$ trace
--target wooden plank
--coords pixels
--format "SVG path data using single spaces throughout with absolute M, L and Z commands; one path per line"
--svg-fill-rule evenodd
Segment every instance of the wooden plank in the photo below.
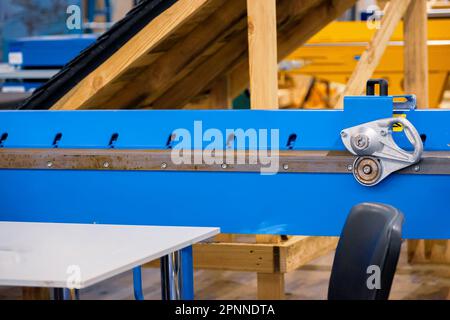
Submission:
M 229 93 L 232 98 L 237 98 L 241 94 L 248 88 L 249 82 L 249 67 L 248 56 L 246 55 L 243 60 L 239 61 L 236 65 L 232 67 L 228 73 L 229 85 Z
M 249 65 L 251 100 L 251 105 L 252 109 L 278 109 L 278 84 L 277 33 L 276 10 L 276 0 L 247 0 L 248 20 Z
M 256 246 L 255 244 L 229 243 L 215 243 L 213 244 L 199 244 L 194 246 L 194 267 L 201 269 L 228 270 L 229 271 L 243 271 L 271 273 L 275 272 L 274 267 L 275 263 L 274 250 L 273 246 Z
M 336 249 L 339 239 L 340 238 L 334 237 L 304 237 L 300 242 L 298 238 L 287 242 L 284 246 L 285 253 L 282 254 L 286 256 L 286 264 L 285 268 L 286 272 L 291 272 L 297 269 L 301 266 L 305 265 L 316 259 L 320 257 L 328 254 Z
M 431 7 L 434 9 L 450 9 L 450 3 L 447 1 L 431 1 Z
M 204 58 L 204 52 L 211 47 L 213 43 L 219 41 L 230 32 L 230 28 L 228 24 L 235 25 L 242 17 L 242 13 L 245 9 L 245 0 L 235 0 L 233 1 L 227 1 L 210 16 L 204 21 L 200 23 L 185 37 L 181 39 L 170 48 L 154 62 L 147 66 L 143 72 L 132 81 L 122 80 L 123 90 L 114 94 L 108 91 L 100 93 L 109 97 L 109 101 L 103 102 L 112 105 L 119 105 L 136 108 L 141 105 L 148 105 L 150 104 L 178 81 L 187 75 L 191 70 L 195 69 Z M 130 97 L 134 96 L 139 97 L 144 93 L 146 93 L 146 97 L 137 101 L 132 104 Z M 141 86 L 137 86 L 136 82 L 141 83 Z M 220 0 L 220 4 L 225 1 Z
M 236 235 L 234 234 L 218 234 L 214 239 L 215 242 L 220 242 L 231 243 L 235 241 Z
M 233 271 L 256 272 L 271 273 L 275 272 L 274 249 L 274 245 L 269 245 L 241 243 L 223 243 L 216 242 L 212 243 L 200 243 L 193 246 L 194 267 L 198 269 L 205 269 L 216 270 Z M 159 261 L 153 261 L 143 267 L 159 267 Z
M 408 262 L 412 264 L 450 264 L 450 240 L 408 240 Z
M 417 108 L 428 108 L 429 98 L 428 48 L 427 41 L 428 34 L 427 11 L 427 0 L 416 0 L 411 2 L 406 12 L 404 22 L 404 69 L 405 71 L 404 86 L 406 94 L 415 94 L 417 98 Z
M 49 289 L 45 288 L 23 288 L 22 291 L 22 299 L 25 300 L 50 300 L 50 293 Z
M 284 31 L 296 21 L 307 13 L 310 9 L 314 7 L 325 0 L 296 1 L 286 0 L 277 1 L 277 13 L 276 11 L 277 18 L 278 42 L 280 45 L 280 36 L 284 35 Z M 241 61 L 228 72 L 229 84 L 229 93 L 233 99 L 243 92 L 243 90 L 247 88 L 249 84 L 249 65 L 248 56 L 245 56 L 245 59 Z M 277 47 L 278 55 L 280 53 Z
M 152 102 L 150 106 L 155 109 L 161 109 L 181 107 L 189 103 L 191 99 L 205 90 L 206 84 L 214 82 L 217 78 L 221 76 L 241 59 L 246 55 L 246 35 L 243 33 L 237 35 L 221 50 L 219 50 L 207 59 L 189 74 L 180 81 L 175 84 L 162 94 L 159 98 Z
M 287 29 L 286 25 L 292 24 L 294 20 L 298 19 L 307 13 L 312 8 L 324 0 L 310 1 L 281 1 L 277 2 L 277 9 L 278 49 L 278 60 L 280 60 L 280 51 L 279 49 L 282 45 L 281 41 L 284 34 L 285 34 L 284 29 Z M 229 79 L 230 93 L 232 97 L 236 97 L 243 92 L 242 91 L 248 87 L 249 83 L 249 65 L 248 56 L 246 56 L 244 60 L 239 62 L 229 73 Z M 296 35 L 301 38 L 302 30 Z M 321 23 L 321 19 L 316 21 Z M 292 50 L 298 49 L 296 47 Z M 293 19 L 294 16 L 297 19 Z
M 182 107 L 187 104 L 198 95 L 203 95 L 210 90 L 215 81 L 224 73 L 230 70 L 235 70 L 230 73 L 229 85 L 231 97 L 236 97 L 249 84 L 249 67 L 247 51 L 238 38 L 240 35 L 237 31 L 235 35 L 227 37 L 228 42 L 223 48 L 232 54 L 224 54 L 217 52 L 202 63 L 189 74 L 175 83 L 157 99 L 153 101 L 146 100 L 143 106 L 158 109 Z M 299 17 L 305 15 L 305 23 L 301 23 L 292 25 L 292 18 L 290 21 L 289 31 L 294 29 L 294 33 L 290 32 L 286 38 L 287 47 L 280 43 L 279 44 L 285 57 L 299 46 L 299 41 L 306 42 L 310 36 L 316 33 L 326 24 L 330 22 L 352 4 L 356 1 L 354 0 L 342 0 L 331 4 L 326 1 L 318 7 L 310 8 L 309 5 L 314 5 L 317 1 L 307 1 L 303 7 L 298 5 L 294 13 Z M 310 9 L 320 14 L 314 14 L 315 19 L 308 14 L 307 9 Z M 303 39 L 298 35 L 304 33 L 307 38 Z M 284 0 L 292 3 L 290 4 L 295 6 L 292 0 Z M 311 29 L 311 24 L 315 26 Z M 240 54 L 238 57 L 236 53 Z
M 278 244 L 282 242 L 281 236 L 277 235 L 256 235 L 256 241 L 257 243 L 270 244 Z
M 341 15 L 357 1 L 354 0 L 343 0 L 339 1 L 323 1 L 318 6 L 316 2 L 307 1 L 303 9 L 296 14 L 304 17 L 281 34 L 281 31 L 278 36 L 278 59 L 282 60 L 305 43 L 315 34 L 328 24 Z M 237 97 L 242 91 L 248 87 L 249 81 L 249 69 L 248 56 L 241 61 L 231 69 L 229 77 L 230 81 L 230 96 Z
M 275 274 L 267 273 L 257 273 L 257 296 L 258 300 L 283 300 L 285 297 L 285 281 L 284 274 L 280 273 L 273 273 Z
M 307 12 L 311 9 L 316 7 L 320 4 L 328 0 L 311 0 L 305 1 L 277 0 L 277 17 L 278 33 L 283 34 L 299 21 L 299 19 L 303 18 Z
M 271 273 L 257 272 L 257 296 L 259 300 L 280 300 L 284 299 L 285 295 L 285 277 L 284 273 L 280 269 L 280 265 L 284 257 L 280 257 L 280 249 L 278 246 L 274 246 L 273 257 L 274 255 L 274 269 Z M 256 235 L 256 243 L 269 243 L 277 244 L 281 242 L 281 237 L 276 235 Z
M 234 73 L 229 86 L 234 88 L 233 81 L 244 79 L 241 85 L 246 86 L 249 80 L 248 69 L 248 41 L 240 42 L 241 32 L 247 32 L 246 0 L 180 0 L 153 20 L 106 61 L 87 76 L 54 105 L 55 109 L 71 109 L 88 108 L 92 109 L 135 108 L 182 108 L 200 95 L 208 94 L 218 78 L 241 63 L 245 64 L 246 72 L 240 74 Z M 289 47 L 303 40 L 301 34 L 308 37 L 344 11 L 354 0 L 310 0 L 306 1 L 286 0 L 270 0 L 273 9 L 275 1 L 280 10 L 276 17 L 279 28 L 279 39 L 283 38 Z M 266 6 L 265 1 L 256 1 L 257 5 Z M 278 42 L 283 52 L 283 42 Z M 240 28 L 243 21 L 245 30 Z M 222 54 L 221 49 L 228 52 Z M 292 47 L 288 53 L 297 47 Z M 235 67 L 236 71 L 243 70 Z
M 276 6 L 275 0 L 247 0 L 248 30 L 249 73 L 251 93 L 251 109 L 278 109 L 278 69 L 277 46 L 277 29 Z M 274 247 L 273 256 L 274 261 L 273 266 L 274 270 L 269 273 L 261 271 L 257 273 L 257 295 L 259 300 L 272 300 L 283 299 L 285 290 L 284 281 L 284 274 L 279 271 L 280 256 L 278 247 Z M 282 239 L 278 236 L 260 235 L 256 237 L 256 243 L 279 243 Z
M 411 2 L 406 12 L 404 22 L 404 88 L 406 94 L 415 94 L 417 98 L 417 107 L 421 109 L 428 108 L 429 104 L 429 84 L 428 61 L 428 47 L 427 42 L 428 34 L 427 11 L 427 5 L 426 0 L 417 0 Z M 445 254 L 431 257 L 432 253 L 432 248 L 438 245 L 430 240 L 408 240 L 408 258 L 411 263 L 423 263 L 438 262 L 442 263 L 445 259 Z M 450 264 L 450 258 L 446 261 Z M 450 244 L 449 240 L 446 244 Z
M 335 249 L 337 238 L 295 236 L 289 237 L 289 240 L 271 244 L 265 243 L 216 242 L 226 240 L 227 235 L 218 237 L 214 242 L 208 243 L 200 243 L 193 246 L 194 254 L 194 267 L 200 269 L 222 270 L 229 271 L 241 271 L 263 273 L 285 273 L 290 272 L 310 262 L 321 255 L 328 253 Z M 158 260 L 144 266 L 147 267 L 159 267 Z M 234 239 L 238 235 L 233 235 Z
M 210 93 L 210 100 L 211 106 L 218 108 L 228 109 L 232 107 L 232 102 L 229 95 L 229 85 L 228 77 L 225 75 L 216 80 L 216 81 L 213 86 Z
M 248 20 L 249 63 L 251 102 L 252 109 L 278 109 L 278 74 L 277 41 L 276 0 L 247 0 Z
M 158 44 L 169 34 L 174 31 L 190 18 L 199 9 L 207 4 L 211 0 L 180 0 L 152 21 L 146 26 L 135 36 L 123 46 L 104 63 L 91 73 L 79 83 L 54 105 L 52 109 L 59 110 L 74 110 L 83 107 L 90 98 L 97 92 L 109 84 L 115 79 L 135 61 L 147 54 L 150 50 Z
M 376 31 L 372 40 L 360 58 L 354 71 L 347 84 L 346 88 L 340 98 L 336 106 L 338 108 L 343 108 L 344 100 L 344 96 L 349 96 L 362 95 L 365 89 L 367 81 L 371 78 L 373 73 L 378 65 L 381 58 L 397 25 L 402 18 L 408 7 L 410 0 L 392 0 L 386 9 L 385 14 L 381 21 L 381 28 Z

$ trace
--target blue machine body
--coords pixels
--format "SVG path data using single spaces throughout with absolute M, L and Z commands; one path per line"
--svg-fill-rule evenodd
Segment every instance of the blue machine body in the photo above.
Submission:
M 338 236 L 348 213 L 354 205 L 364 202 L 380 202 L 392 205 L 404 212 L 406 218 L 404 233 L 405 238 L 432 239 L 450 239 L 450 175 L 420 175 L 394 174 L 375 187 L 362 187 L 351 174 L 327 173 L 282 173 L 264 176 L 258 173 L 218 172 L 114 171 L 74 171 L 50 170 L 0 170 L 0 220 L 41 222 L 187 226 L 216 226 L 226 233 L 240 233 Z M 194 121 L 202 121 L 203 130 L 214 128 L 224 132 L 228 129 L 279 129 L 280 149 L 286 149 L 289 137 L 294 133 L 298 137 L 293 150 L 345 150 L 340 138 L 340 130 L 371 121 L 393 117 L 393 97 L 348 97 L 345 102 L 345 110 L 315 111 L 311 110 L 259 111 L 0 111 L 0 134 L 8 132 L 8 139 L 3 142 L 3 148 L 51 148 L 56 133 L 63 134 L 58 148 L 107 148 L 112 134 L 119 134 L 115 149 L 166 149 L 168 138 L 176 129 L 183 128 L 193 131 Z M 450 110 L 402 110 L 406 116 L 426 139 L 425 151 L 450 151 Z M 407 148 L 408 144 L 402 133 L 394 133 L 396 140 L 401 147 Z

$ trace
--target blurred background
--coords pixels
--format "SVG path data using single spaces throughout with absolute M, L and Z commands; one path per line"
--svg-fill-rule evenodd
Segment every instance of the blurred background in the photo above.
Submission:
M 139 1 L 135 0 L 1 0 L 0 5 L 0 92 L 14 94 L 22 99 L 40 86 L 113 24 L 126 15 Z M 321 109 L 334 107 L 361 55 L 376 30 L 376 21 L 382 17 L 384 8 L 389 1 L 361 0 L 337 21 L 332 23 L 280 64 L 279 83 L 279 100 L 281 108 Z M 428 1 L 429 75 L 429 108 L 450 108 L 450 95 L 448 79 L 450 62 L 450 1 Z M 403 28 L 399 24 L 373 77 L 388 79 L 392 95 L 403 94 Z M 72 30 L 68 28 L 66 23 L 69 15 L 66 11 L 70 5 L 80 6 L 82 22 L 81 28 Z M 244 92 L 232 102 L 235 109 L 249 109 L 249 92 Z M 210 108 L 211 102 L 205 97 L 191 103 L 187 108 Z

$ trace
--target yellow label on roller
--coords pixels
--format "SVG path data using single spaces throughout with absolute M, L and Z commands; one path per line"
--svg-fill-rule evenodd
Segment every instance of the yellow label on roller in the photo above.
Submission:
M 395 123 L 393 126 L 393 131 L 396 132 L 402 132 L 404 128 L 403 129 L 403 125 L 399 123 Z M 405 114 L 394 114 L 394 118 L 405 118 L 408 116 Z

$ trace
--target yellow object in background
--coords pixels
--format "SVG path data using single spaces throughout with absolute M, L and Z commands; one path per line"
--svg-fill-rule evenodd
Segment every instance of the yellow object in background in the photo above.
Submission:
M 316 35 L 304 46 L 295 51 L 287 60 L 300 61 L 301 68 L 289 70 L 289 74 L 298 74 L 309 75 L 322 80 L 344 84 L 348 81 L 355 67 L 360 56 L 373 36 L 375 30 L 370 30 L 365 22 L 333 22 Z M 429 91 L 430 95 L 429 108 L 438 108 L 446 90 L 450 69 L 450 19 L 428 20 L 429 58 Z M 375 78 L 386 78 L 389 82 L 390 94 L 397 95 L 404 95 L 403 84 L 404 75 L 403 68 L 403 26 L 401 22 L 393 34 L 390 43 L 373 76 Z

